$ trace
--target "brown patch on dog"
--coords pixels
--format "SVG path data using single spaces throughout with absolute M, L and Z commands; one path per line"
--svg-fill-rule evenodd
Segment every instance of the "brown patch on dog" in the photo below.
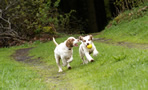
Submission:
M 81 36 L 79 36 L 79 40 L 83 40 L 83 37 Z
M 70 48 L 73 47 L 73 43 L 74 39 L 68 39 L 66 42 L 66 46 Z
M 90 40 L 92 40 L 93 36 L 92 35 L 88 35 L 90 36 Z
M 86 40 L 83 40 L 83 42 L 86 42 Z

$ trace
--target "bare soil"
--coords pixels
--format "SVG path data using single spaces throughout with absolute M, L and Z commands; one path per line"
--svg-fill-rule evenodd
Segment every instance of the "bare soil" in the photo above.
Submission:
M 15 60 L 19 62 L 30 64 L 34 64 L 32 63 L 36 64 L 40 63 L 40 57 L 36 58 L 37 59 L 33 59 L 32 60 L 33 56 L 29 56 L 29 52 L 32 48 L 33 49 L 33 47 L 31 48 L 27 48 L 15 50 L 17 51 L 12 55 Z

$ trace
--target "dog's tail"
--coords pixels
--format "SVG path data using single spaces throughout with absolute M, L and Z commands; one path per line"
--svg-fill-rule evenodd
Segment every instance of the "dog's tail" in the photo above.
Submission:
M 56 42 L 54 37 L 53 36 L 53 41 L 56 46 L 58 46 L 58 43 Z

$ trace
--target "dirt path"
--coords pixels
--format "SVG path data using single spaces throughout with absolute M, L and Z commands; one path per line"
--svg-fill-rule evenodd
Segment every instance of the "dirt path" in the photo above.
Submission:
M 93 40 L 95 41 L 108 44 L 112 45 L 121 46 L 128 47 L 129 48 L 133 48 L 144 49 L 148 49 L 148 44 L 137 43 L 125 42 L 113 42 L 112 39 L 96 38 Z
M 30 50 L 34 48 L 26 48 L 22 49 L 16 50 L 16 52 L 12 55 L 15 60 L 19 62 L 30 64 L 35 64 L 33 65 L 38 64 L 40 63 L 40 58 L 34 59 L 31 58 L 34 56 L 30 56 L 28 55 Z
M 47 85 L 47 87 L 48 87 L 53 90 L 53 89 L 57 89 L 55 88 L 59 89 L 59 86 L 61 90 L 64 90 L 69 89 L 71 87 L 72 89 L 72 87 L 70 85 L 67 85 L 70 83 L 64 83 L 64 86 L 62 82 L 67 80 L 65 79 L 63 79 L 63 78 L 65 74 L 66 73 L 57 73 L 57 71 L 55 71 L 57 67 L 55 66 L 50 65 L 50 66 L 43 62 L 40 57 L 33 59 L 32 60 L 33 56 L 29 56 L 29 51 L 34 48 L 23 48 L 25 49 L 20 49 L 16 50 L 16 51 L 12 56 L 15 60 L 21 63 L 24 63 L 35 70 L 38 71 L 38 72 L 41 77 L 42 78 L 44 79 Z M 69 88 L 66 86 L 70 86 Z

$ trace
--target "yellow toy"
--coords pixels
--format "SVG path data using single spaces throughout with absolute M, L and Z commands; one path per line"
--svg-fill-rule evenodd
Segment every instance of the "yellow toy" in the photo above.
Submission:
M 90 44 L 86 46 L 88 47 L 86 48 L 91 49 L 92 48 L 92 44 Z

